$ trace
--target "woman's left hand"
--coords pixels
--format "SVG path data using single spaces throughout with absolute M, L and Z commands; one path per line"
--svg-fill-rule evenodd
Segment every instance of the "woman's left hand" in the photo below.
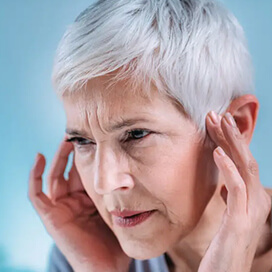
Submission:
M 230 113 L 226 113 L 221 119 L 217 114 L 217 123 L 213 123 L 209 116 L 206 120 L 208 132 L 211 138 L 218 147 L 213 151 L 214 160 L 225 181 L 225 193 L 227 193 L 226 201 L 227 207 L 223 216 L 221 226 L 210 244 L 199 266 L 198 272 L 250 272 L 254 257 L 262 231 L 271 210 L 271 198 L 262 185 L 260 181 L 258 164 L 250 151 L 249 146 L 245 141 Z M 212 115 L 209 112 L 208 116 Z

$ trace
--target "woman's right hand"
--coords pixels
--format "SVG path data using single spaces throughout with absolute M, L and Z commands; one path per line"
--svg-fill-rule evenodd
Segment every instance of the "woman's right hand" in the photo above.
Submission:
M 76 168 L 74 160 L 67 181 L 64 177 L 64 172 L 68 161 L 68 157 L 73 149 L 73 144 L 65 141 L 65 136 L 54 157 L 48 176 L 48 196 L 42 190 L 42 185 L 43 181 L 42 177 L 46 163 L 45 158 L 42 154 L 37 154 L 35 162 L 29 176 L 29 183 L 28 196 L 32 204 L 42 221 L 47 231 L 66 258 L 74 270 L 79 272 L 104 271 L 128 271 L 130 259 L 122 250 L 117 239 L 114 234 L 105 223 L 99 214 L 94 204 L 86 192 L 83 186 L 79 175 Z

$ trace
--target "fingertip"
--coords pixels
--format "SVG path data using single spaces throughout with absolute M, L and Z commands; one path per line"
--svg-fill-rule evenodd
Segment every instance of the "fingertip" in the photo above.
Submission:
M 68 135 L 65 135 L 62 140 L 61 144 L 62 146 L 69 147 L 71 149 L 73 149 L 73 143 L 69 141 L 68 140 L 69 136 L 68 138 Z
M 33 168 L 34 172 L 34 175 L 36 178 L 42 175 L 43 172 L 45 167 L 45 158 L 43 154 L 39 153 L 38 152 L 35 159 L 35 163 Z
M 37 162 L 39 157 L 39 153 L 40 155 L 39 151 L 37 154 L 36 152 L 35 161 L 36 162 Z
M 222 147 L 218 146 L 219 147 L 215 148 L 214 153 L 215 153 L 217 157 L 221 158 L 225 156 L 226 154 L 223 149 Z
M 64 147 L 69 153 L 69 154 L 73 152 L 74 151 L 74 147 L 73 143 L 66 140 L 62 143 L 64 143 Z
M 206 123 L 209 125 L 213 125 L 213 123 L 210 116 L 211 116 L 211 111 L 207 113 L 206 118 Z
M 45 158 L 43 154 L 39 152 L 37 152 L 35 157 L 34 164 L 34 165 L 38 165 L 36 164 L 40 161 L 41 157 L 44 161 L 45 159 Z
M 213 157 L 216 164 L 219 169 L 222 169 L 223 166 L 225 161 L 226 154 L 222 148 L 223 147 L 217 146 L 216 146 L 213 151 Z
M 39 160 L 39 153 L 37 153 L 34 159 L 34 161 L 32 165 L 32 171 L 35 169 Z
M 37 163 L 41 156 L 41 153 L 38 152 L 36 155 L 35 160 L 36 164 Z

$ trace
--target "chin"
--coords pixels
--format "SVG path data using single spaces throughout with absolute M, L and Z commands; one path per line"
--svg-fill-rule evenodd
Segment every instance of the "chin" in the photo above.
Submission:
M 142 246 L 140 245 L 136 246 L 131 244 L 129 246 L 127 242 L 126 245 L 121 245 L 122 248 L 126 255 L 130 257 L 131 258 L 139 260 L 144 260 L 154 258 L 159 256 L 166 252 L 166 248 L 164 247 L 158 248 L 154 246 L 155 247 L 150 247 L 146 248 L 146 246 Z
M 143 235 L 143 231 L 141 231 L 141 235 L 136 235 L 136 232 L 133 233 L 133 235 L 128 235 L 119 232 L 116 236 L 118 240 L 121 247 L 125 254 L 131 258 L 139 260 L 144 260 L 148 259 L 155 258 L 163 254 L 167 251 L 176 243 L 178 238 L 179 238 L 177 233 L 172 233 L 169 231 L 152 232 L 152 233 L 148 232 Z M 166 232 L 169 235 L 165 235 Z
M 185 237 L 192 228 L 189 224 L 185 225 L 178 224 L 170 226 L 168 222 L 165 222 L 164 218 L 160 217 L 155 220 L 154 216 L 153 221 L 146 222 L 146 225 L 140 225 L 134 229 L 127 228 L 123 229 L 117 228 L 113 228 L 114 233 L 118 240 L 121 247 L 125 254 L 131 258 L 139 260 L 144 260 L 158 257 L 165 253 L 177 243 Z

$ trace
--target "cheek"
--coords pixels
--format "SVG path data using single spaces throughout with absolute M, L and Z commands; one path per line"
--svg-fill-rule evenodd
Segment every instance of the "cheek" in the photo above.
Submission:
M 99 195 L 95 193 L 93 183 L 93 176 L 92 169 L 89 164 L 87 160 L 82 156 L 76 153 L 75 151 L 75 163 L 77 170 L 79 174 L 84 188 L 87 193 L 94 203 L 95 205 L 98 209 L 99 211 L 99 206 L 101 205 L 101 201 L 102 197 Z
M 173 152 L 169 157 L 165 153 L 156 160 L 156 166 L 149 172 L 150 176 L 147 178 L 148 182 L 148 190 L 152 192 L 153 196 L 163 204 L 166 214 L 169 218 L 170 221 L 177 221 L 179 217 L 184 219 L 190 217 L 192 214 L 192 208 L 196 197 L 194 189 L 197 181 L 194 174 L 196 170 L 195 165 L 190 158 L 184 154 L 177 154 Z
M 209 172 L 208 160 L 200 155 L 198 149 L 193 145 L 189 143 L 184 143 L 170 144 L 165 141 L 162 145 L 149 146 L 138 148 L 134 148 L 134 154 L 128 157 L 130 173 L 135 177 L 135 182 L 140 182 L 135 184 L 134 193 L 141 196 L 141 201 L 145 201 L 149 208 L 152 202 L 155 208 L 161 211 L 168 221 L 178 224 L 183 223 L 193 224 L 197 220 L 210 196 L 209 189 L 211 182 Z M 93 170 L 90 166 L 92 163 L 92 159 L 79 154 L 75 158 L 76 165 L 84 187 L 89 196 L 91 197 L 100 213 L 106 216 L 105 205 L 103 202 L 103 197 L 94 191 L 93 180 L 94 175 Z M 209 196 L 205 193 L 208 192 Z
M 103 201 L 103 196 L 100 195 L 95 192 L 94 189 L 92 177 L 93 177 L 92 173 L 90 171 L 90 167 L 85 167 L 79 163 L 78 164 L 77 168 L 84 188 L 88 195 L 92 200 L 96 208 L 101 216 L 105 222 L 109 226 L 111 225 L 111 221 L 104 202 Z
M 160 204 L 162 211 L 171 223 L 178 225 L 182 224 L 189 225 L 194 225 L 197 221 L 202 213 L 205 206 L 210 198 L 214 188 L 214 184 L 212 181 L 211 170 L 209 170 L 210 162 L 206 157 L 201 155 L 196 147 L 188 145 L 176 145 L 176 148 L 164 147 L 161 150 L 157 149 L 152 155 L 153 157 L 151 166 L 147 164 L 141 169 L 142 176 L 139 180 L 145 180 L 144 186 Z

